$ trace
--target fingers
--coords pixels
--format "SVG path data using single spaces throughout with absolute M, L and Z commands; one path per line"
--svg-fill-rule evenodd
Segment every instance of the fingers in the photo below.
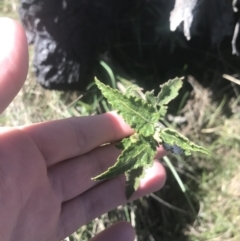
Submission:
M 1 35 L 0 42 L 0 113 L 4 111 L 4 110 L 9 104 L 16 95 L 21 88 L 25 80 L 27 74 L 28 66 L 28 50 L 26 37 L 23 29 L 20 24 L 15 21 L 8 18 L 0 18 L 0 31 Z
M 91 180 L 91 178 L 96 176 L 101 173 L 107 170 L 108 167 L 113 165 L 116 161 L 118 156 L 119 156 L 120 152 L 114 145 L 110 145 L 106 146 L 100 147 L 86 154 L 60 163 L 61 164 L 56 165 L 49 169 L 48 174 L 52 187 L 62 203 L 63 202 L 70 200 L 78 196 L 82 193 L 100 183 L 95 181 Z
M 69 118 L 69 119 L 47 122 L 24 127 L 21 128 L 30 136 L 39 148 L 46 161 L 48 167 L 64 160 L 72 158 L 84 154 L 97 147 L 103 144 L 119 140 L 132 134 L 133 132 L 120 116 L 113 112 L 104 114 L 93 116 Z
M 59 227 L 59 230 L 64 230 L 66 233 L 59 235 L 62 237 L 66 236 L 71 233 L 75 230 L 80 226 L 85 224 L 104 213 L 108 212 L 118 206 L 127 202 L 125 195 L 125 178 L 121 176 L 105 182 L 103 182 L 98 185 L 87 191 L 81 195 L 67 202 L 63 203 L 62 208 L 60 219 L 61 227 Z M 144 179 L 141 181 L 139 189 L 134 193 L 131 199 L 132 200 L 136 199 L 151 192 L 155 191 L 159 189 L 164 185 L 166 178 L 166 173 L 163 166 L 159 162 L 155 162 L 153 166 L 147 173 Z
M 51 183 L 53 188 L 62 202 L 64 202 L 72 199 L 91 188 L 99 184 L 100 183 L 90 179 L 96 176 L 107 170 L 111 166 L 115 163 L 120 153 L 120 151 L 113 145 L 108 145 L 97 148 L 90 152 L 84 155 L 59 163 L 61 164 L 56 165 L 49 169 L 48 174 Z M 164 150 L 159 148 L 157 155 L 158 157 L 162 157 L 165 153 Z
M 135 232 L 133 228 L 129 223 L 125 222 L 120 222 L 111 226 L 103 231 L 97 235 L 92 239 L 89 241 L 106 241 L 110 240 L 115 241 L 134 241 L 135 236 Z

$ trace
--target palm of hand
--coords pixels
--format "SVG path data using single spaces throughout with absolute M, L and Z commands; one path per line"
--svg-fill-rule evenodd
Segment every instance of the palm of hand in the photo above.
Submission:
M 1 155 L 0 166 L 0 178 L 1 208 L 1 215 L 5 221 L 3 224 L 1 233 L 3 240 L 56 240 L 56 227 L 58 227 L 58 219 L 61 214 L 61 200 L 54 191 L 51 183 L 48 177 L 48 173 L 45 160 L 41 153 L 33 142 L 23 131 L 16 130 L 4 135 L 4 142 L 1 140 L 0 151 Z M 14 234 L 14 237 L 8 237 L 9 234 Z M 11 223 L 15 223 L 14 227 L 12 227 Z M 16 220 L 23 220 L 20 222 L 16 222 Z M 12 228 L 15 230 L 8 230 Z M 42 230 L 45 230 L 43 234 Z
M 59 240 L 70 234 L 80 226 L 88 222 L 95 217 L 125 201 L 124 192 L 116 191 L 116 186 L 119 190 L 123 184 L 118 180 L 106 182 L 100 186 L 95 182 L 91 181 L 91 177 L 95 175 L 107 167 L 111 162 L 115 161 L 119 151 L 112 145 L 101 147 L 97 146 L 106 142 L 104 138 L 98 139 L 98 134 L 104 135 L 96 130 L 91 134 L 87 127 L 89 123 L 97 123 L 105 129 L 103 125 L 111 125 L 109 120 L 110 115 L 102 115 L 95 118 L 87 117 L 81 119 L 75 118 L 44 123 L 36 125 L 2 131 L 0 145 L 0 152 L 2 157 L 0 161 L 0 174 L 1 178 L 0 189 L 2 203 L 1 208 L 2 217 L 5 217 L 6 222 L 1 227 L 1 233 L 5 233 L 4 240 L 41 240 Z M 106 192 L 112 189 L 111 193 L 115 192 L 114 199 L 107 201 L 107 197 Z M 111 140 L 114 136 L 109 132 L 104 134 L 107 139 Z M 9 234 L 14 234 L 14 237 L 8 237 Z M 92 136 L 95 141 L 91 141 Z M 10 224 L 14 223 L 14 227 Z M 15 230 L 8 230 L 12 228 Z

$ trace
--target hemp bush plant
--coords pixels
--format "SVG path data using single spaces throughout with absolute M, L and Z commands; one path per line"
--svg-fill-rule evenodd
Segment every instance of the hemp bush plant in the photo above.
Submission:
M 96 181 L 110 179 L 122 174 L 126 174 L 126 196 L 128 200 L 138 188 L 140 179 L 145 175 L 144 170 L 153 165 L 154 157 L 156 153 L 156 147 L 162 145 L 166 150 L 178 155 L 183 155 L 188 156 L 194 151 L 203 153 L 208 155 L 209 154 L 208 150 L 191 142 L 190 140 L 173 129 L 162 127 L 159 123 L 165 118 L 167 111 L 169 102 L 177 96 L 183 83 L 181 78 L 175 78 L 160 86 L 161 89 L 157 96 L 154 95 L 154 91 L 147 91 L 144 95 L 144 99 L 137 97 L 134 93 L 134 87 L 130 85 L 124 94 L 117 90 L 105 85 L 98 80 L 95 80 L 96 84 L 101 91 L 103 95 L 112 106 L 135 131 L 133 135 L 123 139 L 122 141 L 116 144 L 117 148 L 121 149 L 122 151 L 115 164 L 99 175 L 91 179 Z

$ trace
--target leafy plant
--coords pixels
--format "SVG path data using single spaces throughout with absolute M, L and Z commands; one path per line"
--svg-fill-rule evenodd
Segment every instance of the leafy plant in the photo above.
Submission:
M 128 200 L 134 192 L 138 189 L 140 179 L 144 176 L 144 170 L 153 165 L 154 157 L 156 153 L 156 147 L 162 145 L 166 150 L 179 155 L 191 155 L 191 152 L 196 151 L 206 154 L 210 153 L 204 148 L 195 144 L 185 137 L 174 130 L 169 128 L 164 128 L 159 125 L 159 121 L 164 120 L 168 108 L 167 104 L 178 95 L 179 91 L 183 84 L 181 78 L 175 78 L 162 85 L 160 91 L 157 96 L 154 95 L 154 91 L 146 91 L 144 100 L 134 95 L 134 88 L 129 87 L 124 95 L 118 90 L 105 85 L 96 79 L 95 81 L 98 87 L 111 105 L 135 131 L 135 134 L 129 137 L 125 138 L 119 143 L 116 146 L 122 150 L 122 152 L 113 166 L 101 174 L 91 179 L 94 180 L 104 180 L 112 178 L 125 173 L 126 177 L 126 196 Z

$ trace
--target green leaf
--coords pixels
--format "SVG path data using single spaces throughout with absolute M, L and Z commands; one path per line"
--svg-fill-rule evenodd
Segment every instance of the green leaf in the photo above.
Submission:
M 145 94 L 146 100 L 148 103 L 153 105 L 154 106 L 158 105 L 157 104 L 157 98 L 154 94 L 154 90 L 150 91 L 147 91 Z
M 204 148 L 195 144 L 189 140 L 189 139 L 184 136 L 180 134 L 176 131 L 172 129 L 168 128 L 164 128 L 166 129 L 161 130 L 159 134 L 159 136 L 162 140 L 163 144 L 163 146 L 167 144 L 169 147 L 165 148 L 168 149 L 176 154 L 182 154 L 180 153 L 176 153 L 177 151 L 181 152 L 180 148 L 183 150 L 185 155 L 191 155 L 191 152 L 200 152 L 205 154 L 210 155 L 210 154 L 207 149 Z
M 123 140 L 114 145 L 118 148 L 118 149 L 123 150 L 127 148 L 129 146 L 134 142 L 133 139 L 134 134 L 133 136 L 132 134 L 132 136 L 122 139 Z
M 163 105 L 164 106 L 160 106 L 159 111 L 158 110 L 161 119 L 164 119 L 167 113 L 167 111 L 168 107 Z
M 160 106 L 168 104 L 169 102 L 178 96 L 179 91 L 181 88 L 183 83 L 181 79 L 180 78 L 177 78 L 170 80 L 161 86 L 161 90 L 158 95 L 157 98 L 157 104 Z
M 176 97 L 177 97 L 179 91 L 183 84 L 181 79 L 180 78 L 176 78 L 171 80 L 160 86 L 161 87 L 161 91 L 159 93 L 157 97 L 154 94 L 154 90 L 150 91 L 148 91 L 145 93 L 146 101 L 150 104 L 154 106 L 156 109 L 157 105 L 159 108 L 158 112 L 160 117 L 159 119 L 161 119 L 165 118 L 167 111 L 168 107 L 167 104 Z
M 130 170 L 131 171 L 126 172 L 126 191 L 125 189 L 127 199 L 129 199 L 132 195 L 138 188 L 140 183 L 141 178 L 144 177 L 145 173 L 144 171 L 144 167 L 138 167 L 138 168 Z
M 123 144 L 126 147 L 118 158 L 117 162 L 105 172 L 93 178 L 93 180 L 103 180 L 112 178 L 124 173 L 140 167 L 145 167 L 145 168 L 152 165 L 153 163 L 153 159 L 156 152 L 156 147 L 157 143 L 148 137 L 140 136 L 137 140 L 133 142 L 130 137 L 124 139 Z
M 133 84 L 134 85 L 129 85 L 131 86 L 127 87 L 125 95 L 129 97 L 130 96 L 132 96 L 139 97 L 139 93 L 141 90 L 142 89 L 138 86 Z
M 145 100 L 138 98 L 139 90 L 134 86 L 128 88 L 125 94 L 123 94 L 117 90 L 103 84 L 96 79 L 96 83 L 99 88 L 112 106 L 135 131 L 135 134 L 123 140 L 115 146 L 123 151 L 118 158 L 116 163 L 104 172 L 91 179 L 96 180 L 104 180 L 112 178 L 125 173 L 126 177 L 126 197 L 128 198 L 137 190 L 141 178 L 143 177 L 145 168 L 146 168 L 152 165 L 158 143 L 162 143 L 165 149 L 176 154 L 181 154 L 190 155 L 192 151 L 197 151 L 206 154 L 210 153 L 204 148 L 195 144 L 182 135 L 172 129 L 166 128 L 162 130 L 159 127 L 158 120 L 164 118 L 167 112 L 167 104 L 178 95 L 179 90 L 182 85 L 182 79 L 176 78 L 163 85 L 161 90 L 157 97 L 154 96 L 154 91 L 146 92 L 145 95 Z
M 155 130 L 154 124 L 159 120 L 159 114 L 154 106 L 150 105 L 145 101 L 139 98 L 132 96 L 127 96 L 122 94 L 122 93 L 115 89 L 110 88 L 110 87 L 103 84 L 99 80 L 95 79 L 95 81 L 98 87 L 102 92 L 102 93 L 107 99 L 114 109 L 116 109 L 119 113 L 129 125 L 139 133 L 145 136 L 151 136 L 154 134 Z

